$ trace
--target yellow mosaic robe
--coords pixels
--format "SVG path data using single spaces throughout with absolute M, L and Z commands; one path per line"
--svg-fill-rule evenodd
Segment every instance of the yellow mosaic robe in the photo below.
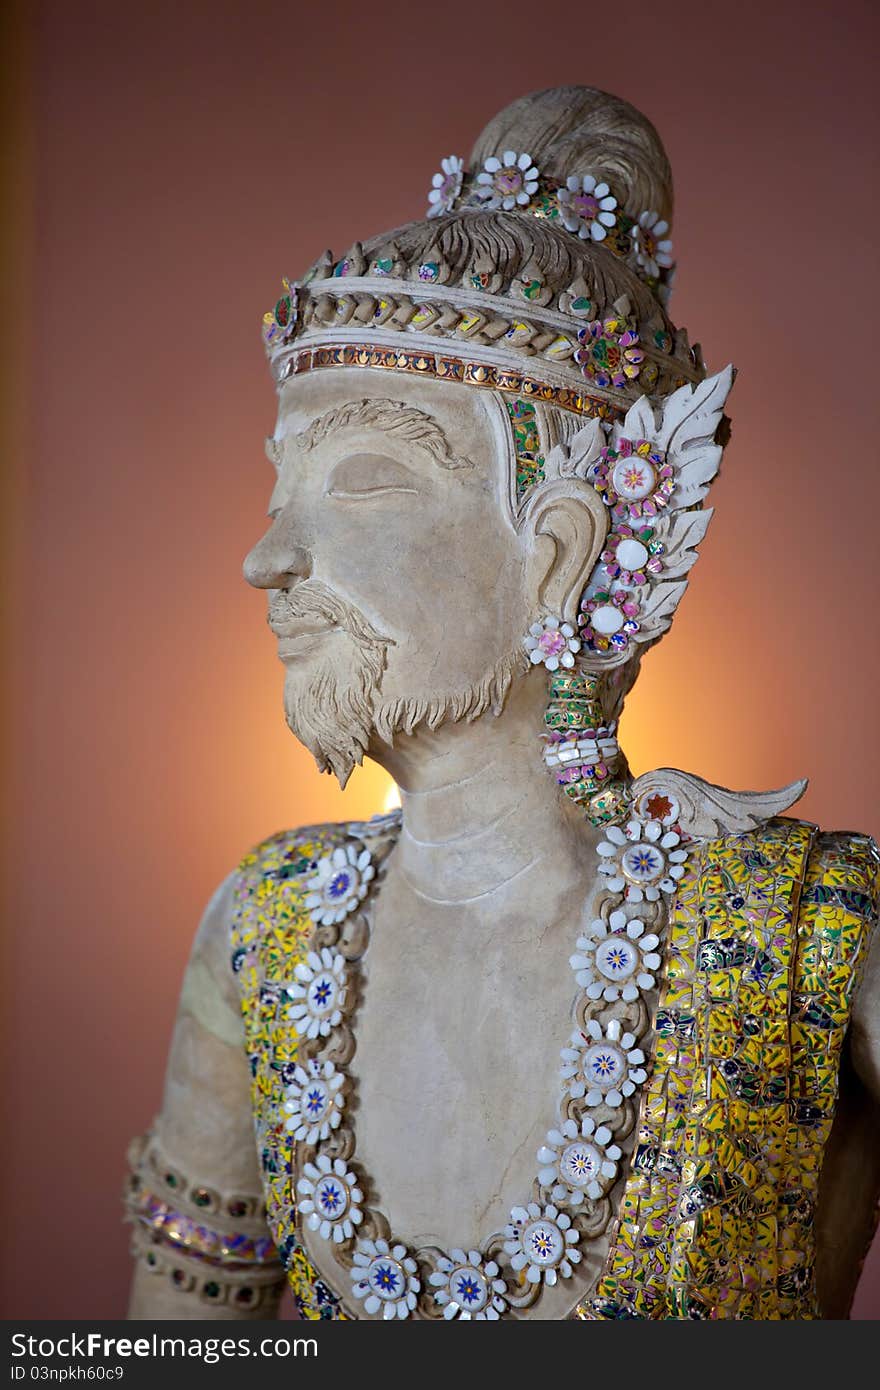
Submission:
M 575 1310 L 579 1319 L 659 1318 L 803 1319 L 817 1316 L 813 1221 L 823 1157 L 835 1111 L 842 1046 L 880 894 L 877 846 L 867 836 L 820 833 L 808 823 L 777 817 L 752 832 L 694 844 L 670 914 L 650 1076 L 642 1092 L 637 1138 L 604 1272 L 593 1295 Z M 283 1101 L 297 1055 L 297 1032 L 284 1017 L 284 985 L 307 950 L 311 922 L 304 908 L 305 884 L 316 860 L 354 837 L 380 855 L 395 836 L 388 817 L 373 822 L 325 826 L 274 835 L 244 859 L 237 878 L 232 964 L 239 980 L 251 1068 L 253 1106 L 271 1229 L 300 1311 L 308 1318 L 344 1317 L 337 1295 L 316 1275 L 297 1237 L 292 1173 L 295 1142 L 284 1128 Z

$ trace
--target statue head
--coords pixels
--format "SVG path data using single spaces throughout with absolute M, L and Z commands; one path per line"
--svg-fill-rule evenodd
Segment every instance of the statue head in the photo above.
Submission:
M 550 673 L 546 758 L 567 791 L 597 820 L 614 813 L 615 724 L 644 649 L 668 629 L 711 513 L 701 505 L 720 463 L 719 431 L 732 370 L 707 380 L 699 353 L 669 321 L 671 177 L 664 150 L 651 124 L 628 104 L 590 88 L 561 88 L 522 98 L 496 116 L 477 141 L 468 166 L 450 156 L 432 182 L 427 218 L 353 247 L 339 259 L 327 252 L 299 282 L 292 281 L 264 322 L 264 340 L 279 394 L 278 423 L 266 449 L 278 475 L 270 503 L 271 527 L 244 562 L 247 579 L 269 590 L 269 617 L 285 667 L 285 708 L 291 729 L 344 785 L 354 763 L 420 728 L 498 715 L 512 686 L 540 665 Z

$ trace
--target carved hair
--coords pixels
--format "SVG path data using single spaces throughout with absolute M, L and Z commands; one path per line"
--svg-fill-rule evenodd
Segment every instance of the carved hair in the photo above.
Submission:
M 563 181 L 565 176 L 579 170 L 588 171 L 613 185 L 620 205 L 633 214 L 653 208 L 669 223 L 673 208 L 672 174 L 667 155 L 656 129 L 644 115 L 626 101 L 598 89 L 581 86 L 564 86 L 532 93 L 511 103 L 491 119 L 473 145 L 470 167 L 479 167 L 489 157 L 509 149 L 527 150 L 544 173 Z
M 520 279 L 537 279 L 544 285 L 543 294 L 552 304 L 581 280 L 602 312 L 611 312 L 614 303 L 626 295 L 634 318 L 638 321 L 643 339 L 649 342 L 655 333 L 675 333 L 662 307 L 643 281 L 619 258 L 595 243 L 582 241 L 544 221 L 512 212 L 474 210 L 431 221 L 413 222 L 352 249 L 345 255 L 352 265 L 385 256 L 394 261 L 399 273 L 414 279 L 418 264 L 434 261 L 441 267 L 442 284 L 467 283 L 471 274 L 489 273 L 491 293 L 504 294 Z M 676 355 L 690 371 L 694 368 L 684 336 Z

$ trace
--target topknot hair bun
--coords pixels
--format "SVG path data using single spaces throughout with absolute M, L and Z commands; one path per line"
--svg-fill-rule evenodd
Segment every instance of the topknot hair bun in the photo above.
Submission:
M 470 167 L 478 170 L 489 156 L 501 156 L 506 150 L 527 151 L 544 176 L 564 180 L 571 174 L 590 173 L 608 182 L 617 195 L 619 205 L 634 218 L 649 208 L 671 223 L 673 199 L 671 168 L 663 145 L 652 123 L 630 104 L 601 90 L 579 86 L 568 86 L 539 91 L 516 100 L 493 117 L 476 140 L 471 156 Z

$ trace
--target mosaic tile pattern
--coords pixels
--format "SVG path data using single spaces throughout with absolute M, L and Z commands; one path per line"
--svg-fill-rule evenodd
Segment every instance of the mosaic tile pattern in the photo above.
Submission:
M 505 403 L 513 431 L 516 465 L 516 502 L 519 507 L 529 492 L 536 484 L 544 481 L 544 462 L 535 407 L 533 403 L 518 398 Z
M 142 1186 L 133 1196 L 130 1206 L 133 1216 L 156 1237 L 172 1247 L 192 1256 L 237 1269 L 257 1265 L 274 1265 L 277 1261 L 277 1255 L 273 1241 L 268 1237 L 252 1237 L 236 1232 L 224 1233 L 193 1219 Z
M 657 1012 L 653 1070 L 643 1093 L 638 1136 L 606 1268 L 594 1295 L 576 1310 L 580 1319 L 803 1319 L 817 1316 L 812 1225 L 822 1159 L 836 1104 L 840 1052 L 880 890 L 877 848 L 866 836 L 817 834 L 813 826 L 779 817 L 754 832 L 694 845 L 670 915 L 666 972 Z M 283 1016 L 283 987 L 306 952 L 310 928 L 302 887 L 315 861 L 349 839 L 349 827 L 338 824 L 273 835 L 242 862 L 237 885 L 232 964 L 239 978 L 253 1080 L 252 1095 L 270 1227 L 300 1310 L 307 1319 L 344 1317 L 336 1297 L 317 1276 L 297 1238 L 292 1186 L 294 1144 L 281 1120 L 284 1091 L 297 1055 L 296 1031 Z
M 836 1104 L 840 1055 L 855 985 L 878 904 L 877 846 L 863 836 L 816 834 L 810 825 L 779 817 L 752 833 L 695 846 L 671 913 L 666 976 L 657 1013 L 654 1071 L 644 1093 L 636 1147 L 606 1268 L 594 1297 L 578 1309 L 579 1318 L 806 1319 L 818 1316 L 814 1279 L 813 1218 L 823 1154 Z
M 319 1279 L 298 1240 L 293 1182 L 294 1141 L 284 1127 L 282 1106 L 298 1053 L 296 1031 L 283 1015 L 288 1000 L 283 987 L 293 979 L 294 966 L 305 957 L 311 924 L 304 906 L 304 882 L 318 859 L 346 840 L 345 826 L 327 826 L 282 832 L 266 840 L 241 862 L 235 888 L 236 911 L 232 934 L 232 967 L 238 977 L 252 1080 L 252 1106 L 267 1207 L 267 1220 L 288 1278 L 297 1310 L 307 1319 L 342 1317 L 337 1298 Z
M 615 422 L 623 416 L 623 410 L 608 400 L 579 387 L 555 385 L 528 374 L 427 349 L 423 351 L 379 348 L 366 342 L 303 349 L 283 363 L 283 378 L 322 368 L 344 366 L 367 367 L 408 373 L 492 389 L 507 394 L 533 398 L 578 414 Z M 683 382 L 676 378 L 676 386 Z
M 607 735 L 616 731 L 616 723 L 606 727 L 601 702 L 601 680 L 599 676 L 578 671 L 557 671 L 551 676 L 549 698 L 544 717 L 547 741 Z M 556 779 L 566 795 L 581 808 L 592 824 L 598 826 L 624 817 L 627 813 L 628 795 L 625 765 L 619 755 L 609 764 L 601 762 L 586 766 L 568 766 Z

